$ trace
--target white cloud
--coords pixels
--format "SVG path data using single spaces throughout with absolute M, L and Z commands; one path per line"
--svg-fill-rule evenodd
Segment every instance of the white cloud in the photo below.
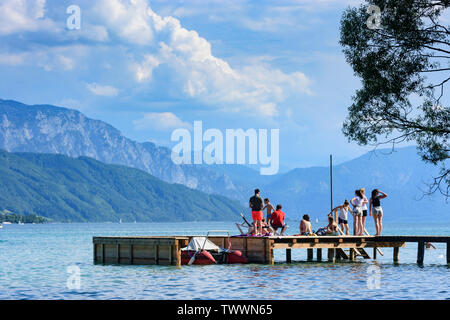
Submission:
M 117 0 L 100 0 L 95 9 L 99 15 L 110 29 L 114 31 L 118 36 L 132 43 L 142 45 L 150 45 L 153 39 L 153 31 L 151 26 L 149 23 L 149 16 L 145 13 L 148 6 L 147 1 L 143 0 L 129 0 L 125 1 Z
M 71 46 L 58 46 L 41 49 L 35 49 L 30 51 L 14 53 L 0 53 L 0 65 L 13 66 L 26 66 L 35 65 L 47 71 L 53 71 L 57 70 L 70 71 L 76 67 L 78 59 L 79 60 L 87 55 L 87 48 L 79 45 L 75 45 Z
M 90 83 L 86 85 L 89 91 L 92 93 L 96 95 L 109 97 L 113 97 L 118 95 L 119 90 L 116 88 L 112 86 L 105 85 L 101 85 L 96 83 Z
M 301 71 L 288 74 L 269 66 L 260 64 L 250 65 L 239 68 L 233 68 L 224 60 L 214 56 L 211 51 L 211 44 L 195 31 L 183 28 L 179 20 L 172 17 L 162 17 L 157 14 L 148 6 L 146 10 L 150 18 L 148 22 L 152 29 L 155 41 L 159 43 L 159 48 L 156 53 L 147 54 L 140 62 L 133 65 L 134 75 L 139 82 L 151 79 L 154 69 L 163 64 L 167 65 L 173 72 L 170 76 L 173 83 L 181 86 L 180 90 L 186 97 L 197 99 L 207 105 L 218 106 L 222 109 L 258 110 L 263 116 L 273 116 L 277 114 L 277 104 L 283 101 L 290 95 L 300 93 L 309 94 L 309 80 Z M 143 1 L 137 1 L 140 8 Z M 127 12 L 129 9 L 122 8 Z
M 153 55 L 149 54 L 148 53 L 140 63 L 135 63 L 132 68 L 135 74 L 136 79 L 139 83 L 140 82 L 146 81 L 151 79 L 153 71 L 156 68 L 160 65 L 160 60 L 159 62 L 158 58 Z
M 170 112 L 166 112 L 162 113 L 145 113 L 141 119 L 134 120 L 133 123 L 137 130 L 147 130 L 166 131 L 174 129 L 181 128 L 191 129 L 191 125 L 188 123 L 183 121 L 174 114 Z
M 49 30 L 55 26 L 52 21 L 44 17 L 45 13 L 45 8 L 46 0 L 2 0 L 0 4 L 1 19 L 0 20 L 0 35 L 6 35 L 18 32 L 31 31 L 35 31 L 43 29 Z
M 88 54 L 107 55 L 114 57 L 115 69 L 119 70 L 125 64 L 135 80 L 140 86 L 136 91 L 143 92 L 149 87 L 155 70 L 164 66 L 163 75 L 154 81 L 170 84 L 170 94 L 183 99 L 192 99 L 212 108 L 230 112 L 255 111 L 263 116 L 277 116 L 280 105 L 288 99 L 303 94 L 310 94 L 310 79 L 301 72 L 284 72 L 270 66 L 270 61 L 240 61 L 238 65 L 232 67 L 228 62 L 213 55 L 211 49 L 211 43 L 195 31 L 184 28 L 178 19 L 170 16 L 162 17 L 153 11 L 146 0 L 99 0 L 90 11 L 88 7 L 82 10 L 90 13 L 83 14 L 82 29 L 78 31 L 56 30 L 47 45 L 36 46 L 31 50 L 21 53 L 0 53 L 0 63 L 12 65 L 37 65 L 48 71 L 55 70 L 73 70 L 84 63 Z M 45 17 L 45 0 L 30 1 L 24 0 L 3 0 L 1 7 L 18 20 L 9 24 L 0 20 L 0 33 L 38 30 L 47 24 L 54 25 L 53 21 Z M 105 96 L 115 96 L 119 91 L 114 87 L 91 83 L 86 86 L 93 94 Z M 85 39 L 103 44 L 110 39 L 120 39 L 128 44 L 123 46 L 116 42 L 100 47 L 95 44 L 76 45 L 72 44 L 62 46 L 61 41 Z M 237 11 L 242 9 L 241 2 L 232 2 Z M 58 42 L 58 46 L 52 45 L 52 41 Z
M 0 65 L 13 66 L 23 65 L 25 61 L 26 57 L 26 55 L 22 53 L 16 54 L 0 53 Z

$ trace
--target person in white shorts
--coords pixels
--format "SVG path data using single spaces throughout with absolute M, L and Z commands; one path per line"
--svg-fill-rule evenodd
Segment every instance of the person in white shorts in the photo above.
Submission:
M 376 232 L 376 236 L 382 235 L 381 234 L 382 229 L 383 225 L 382 224 L 383 210 L 381 206 L 380 200 L 386 198 L 387 194 L 377 189 L 373 189 L 371 197 L 369 203 L 369 215 L 372 216 L 372 211 L 375 224 Z
M 351 203 L 353 207 L 354 217 L 354 223 L 355 227 L 354 230 L 354 234 L 358 236 L 362 236 L 364 231 L 363 224 L 362 226 L 363 208 L 363 200 L 360 189 L 355 191 L 355 197 L 349 202 Z

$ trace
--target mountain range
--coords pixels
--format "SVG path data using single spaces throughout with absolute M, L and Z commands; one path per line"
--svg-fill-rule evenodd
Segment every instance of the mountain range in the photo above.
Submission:
M 218 195 L 209 195 L 182 185 L 164 182 L 141 170 L 118 165 L 108 165 L 87 157 L 71 158 L 63 155 L 26 153 L 10 153 L 0 150 L 0 212 L 6 210 L 18 214 L 34 214 L 62 222 L 99 222 L 104 221 L 119 222 L 120 218 L 123 222 L 176 221 L 217 221 L 236 220 L 243 208 L 240 203 Z
M 123 136 L 120 131 L 102 121 L 90 119 L 78 111 L 49 105 L 39 105 L 31 106 L 9 100 L 0 100 L 0 148 L 9 152 L 33 152 L 38 153 L 61 154 L 73 157 L 86 156 L 108 164 L 118 164 L 140 169 L 166 182 L 180 184 L 209 193 L 228 194 L 237 198 L 241 191 L 237 189 L 227 175 L 211 170 L 204 166 L 192 165 L 177 165 L 172 162 L 170 149 L 157 146 L 152 142 L 139 143 Z
M 22 152 L 59 154 L 74 158 L 81 157 L 78 161 L 88 161 L 87 157 L 97 160 L 106 164 L 116 164 L 141 170 L 168 183 L 182 184 L 191 189 L 195 189 L 210 194 L 219 194 L 239 201 L 241 205 L 247 206 L 248 199 L 257 187 L 261 189 L 263 197 L 269 197 L 274 204 L 281 203 L 288 217 L 297 219 L 306 213 L 321 219 L 330 211 L 330 190 L 329 167 L 298 168 L 273 176 L 261 176 L 258 171 L 243 165 L 177 165 L 172 162 L 170 149 L 150 143 L 139 143 L 125 137 L 117 129 L 99 120 L 93 120 L 74 110 L 47 105 L 36 105 L 32 106 L 9 100 L 0 100 L 0 148 L 9 152 Z M 386 150 L 373 151 L 350 161 L 333 166 L 333 204 L 337 205 L 352 197 L 355 189 L 365 186 L 368 197 L 372 188 L 378 188 L 388 193 L 389 197 L 383 201 L 386 219 L 405 221 L 413 220 L 424 221 L 450 221 L 450 206 L 441 195 L 423 196 L 426 184 L 438 171 L 434 166 L 422 162 L 414 147 L 397 148 L 393 153 Z

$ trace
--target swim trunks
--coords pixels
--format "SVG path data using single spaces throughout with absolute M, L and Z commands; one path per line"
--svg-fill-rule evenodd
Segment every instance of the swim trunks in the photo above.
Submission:
M 255 221 L 259 221 L 263 220 L 263 212 L 261 211 L 252 211 L 252 219 Z

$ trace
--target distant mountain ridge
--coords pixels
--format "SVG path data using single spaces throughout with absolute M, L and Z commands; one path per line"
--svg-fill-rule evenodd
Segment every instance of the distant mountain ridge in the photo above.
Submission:
M 381 202 L 385 210 L 385 219 L 406 221 L 410 220 L 421 221 L 450 221 L 450 203 L 446 202 L 444 197 L 437 193 L 431 196 L 424 196 L 424 192 L 427 188 L 426 182 L 430 180 L 438 170 L 430 164 L 426 164 L 419 158 L 415 147 L 398 148 L 393 152 L 386 150 L 372 151 L 360 157 L 333 167 L 333 206 L 341 205 L 345 199 L 350 200 L 354 195 L 354 190 L 365 187 L 368 200 L 372 190 L 377 188 L 387 193 L 388 197 Z M 292 170 L 278 177 L 269 184 L 262 187 L 263 196 L 268 196 L 275 202 L 280 202 L 291 217 L 300 218 L 305 212 L 316 218 L 323 218 L 330 210 L 330 176 L 328 167 L 312 167 Z
M 289 217 L 298 219 L 305 213 L 321 219 L 330 209 L 329 167 L 298 168 L 273 176 L 262 176 L 252 168 L 236 165 L 175 165 L 170 158 L 171 150 L 151 143 L 139 143 L 125 137 L 115 128 L 101 121 L 89 119 L 78 111 L 46 105 L 30 106 L 13 101 L 0 100 L 0 148 L 12 152 L 26 152 L 62 154 L 72 157 L 87 156 L 108 164 L 118 164 L 143 170 L 169 183 L 177 183 L 212 194 L 218 194 L 235 199 L 245 206 L 254 189 L 260 187 L 263 197 L 269 197 L 274 204 L 281 203 Z M 429 197 L 423 197 L 424 182 L 430 180 L 436 172 L 436 168 L 421 161 L 414 147 L 396 149 L 394 153 L 386 155 L 387 150 L 368 153 L 350 161 L 334 166 L 334 205 L 340 204 L 344 199 L 351 199 L 356 188 L 365 187 L 369 198 L 372 188 L 379 188 L 388 193 L 389 197 L 383 203 L 386 209 L 386 219 L 415 220 L 442 220 L 450 221 L 450 206 L 439 193 Z
M 30 106 L 14 101 L 0 99 L 0 148 L 9 152 L 28 152 L 61 154 L 73 157 L 86 156 L 110 164 L 119 164 L 143 170 L 169 183 L 177 183 L 209 193 L 226 194 L 232 197 L 238 198 L 242 190 L 238 189 L 227 175 L 211 170 L 204 166 L 190 165 L 175 165 L 171 159 L 171 150 L 164 147 L 159 147 L 150 142 L 140 143 L 129 139 L 122 135 L 120 131 L 105 122 L 90 119 L 78 111 L 49 105 L 38 105 Z
M 162 181 L 141 170 L 118 165 L 108 165 L 87 157 L 73 158 L 62 155 L 26 153 L 10 153 L 0 150 L 0 212 L 7 210 L 17 214 L 35 214 L 60 222 L 118 222 L 121 218 L 123 222 L 192 221 L 220 221 L 240 219 L 239 215 L 243 208 L 238 202 L 218 195 L 211 195 L 177 184 L 170 184 Z

